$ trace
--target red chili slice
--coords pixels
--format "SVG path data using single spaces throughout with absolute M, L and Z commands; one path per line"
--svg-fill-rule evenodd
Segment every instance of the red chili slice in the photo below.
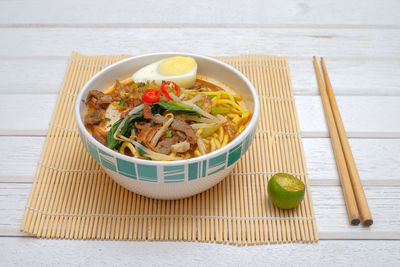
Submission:
M 165 97 L 166 97 L 170 100 L 173 100 L 169 94 L 168 89 L 167 91 L 166 85 L 169 85 L 169 87 L 175 89 L 175 95 L 178 96 L 180 95 L 180 87 L 174 82 L 170 81 L 166 81 L 162 83 L 161 90 Z
M 142 101 L 145 103 L 154 103 L 159 101 L 160 99 L 160 91 L 153 89 L 148 89 L 143 93 L 142 97 Z

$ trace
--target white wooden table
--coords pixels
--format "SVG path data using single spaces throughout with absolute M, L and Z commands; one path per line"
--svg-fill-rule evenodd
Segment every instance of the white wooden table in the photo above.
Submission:
M 206 0 L 189 2 L 184 0 L 150 1 L 97 0 L 93 1 L 70 0 L 61 2 L 48 0 L 34 1 L 0 0 L 0 7 L 0 152 L 0 265 L 132 265 L 258 265 L 286 263 L 290 265 L 350 265 L 399 266 L 400 262 L 400 18 L 400 1 L 331 0 L 327 1 L 285 0 L 224 1 Z M 242 247 L 214 244 L 175 242 L 128 242 L 39 240 L 18 232 L 58 91 L 61 85 L 68 58 L 72 50 L 91 55 L 106 54 L 138 54 L 160 51 L 182 51 L 211 55 L 232 55 L 255 53 L 288 56 L 305 151 L 320 240 L 318 244 L 288 244 Z M 325 57 L 338 102 L 374 219 L 374 224 L 369 228 L 349 226 L 338 176 L 312 65 L 312 55 Z

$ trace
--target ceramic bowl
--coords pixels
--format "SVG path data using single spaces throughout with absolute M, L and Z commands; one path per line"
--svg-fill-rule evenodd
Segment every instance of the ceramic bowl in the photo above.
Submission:
M 85 147 L 90 154 L 103 168 L 108 175 L 118 183 L 129 190 L 148 197 L 162 199 L 175 199 L 188 197 L 201 192 L 215 185 L 230 173 L 237 162 L 246 152 L 252 141 L 255 133 L 260 111 L 258 95 L 253 85 L 244 75 L 234 68 L 218 60 L 204 56 L 186 53 L 153 53 L 129 58 L 116 63 L 99 72 L 87 82 L 77 97 L 75 108 L 75 116 L 80 136 Z M 211 153 L 194 158 L 176 161 L 154 161 L 134 158 L 119 153 L 108 148 L 93 138 L 84 126 L 83 119 L 87 108 L 83 101 L 91 90 L 101 90 L 107 87 L 117 79 L 123 79 L 132 75 L 136 71 L 147 64 L 176 55 L 191 56 L 198 62 L 198 73 L 203 74 L 209 77 L 225 83 L 235 89 L 243 98 L 253 115 L 245 130 L 234 140 L 222 148 Z

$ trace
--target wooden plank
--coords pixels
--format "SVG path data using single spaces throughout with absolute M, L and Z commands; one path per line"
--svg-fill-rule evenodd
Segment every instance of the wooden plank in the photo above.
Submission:
M 0 79 L 2 82 L 0 85 L 0 93 L 5 94 L 9 93 L 13 94 L 24 93 L 38 94 L 49 93 L 57 93 L 60 89 L 66 69 L 68 63 L 68 59 L 52 58 L 42 58 L 40 59 L 26 58 L 6 59 L 0 60 Z
M 334 92 L 336 96 L 345 95 L 373 96 L 390 95 L 400 95 L 400 61 L 396 60 L 359 59 L 331 58 L 324 58 L 331 80 Z M 288 58 L 293 86 L 295 95 L 319 95 L 319 91 L 311 58 L 295 58 Z
M 400 185 L 400 152 L 400 139 L 350 139 L 350 142 L 360 175 L 364 185 L 375 186 L 373 185 L 383 186 Z M 0 153 L 0 183 L 32 183 L 40 156 L 44 141 L 44 137 L 24 137 L 2 136 L 0 139 L 0 147 L 2 147 L 2 153 Z M 319 186 L 330 185 L 339 185 L 339 181 L 334 158 L 330 142 L 328 138 L 304 138 L 303 141 L 305 156 L 311 185 Z
M 361 0 L 353 1 L 337 0 L 305 2 L 300 0 L 292 1 L 288 0 L 274 1 L 253 0 L 247 1 L 245 5 L 239 0 L 230 1 L 228 6 L 225 1 L 196 1 L 189 4 L 184 0 L 129 2 L 119 0 L 109 1 L 105 0 L 87 1 L 71 0 L 67 2 L 57 3 L 49 0 L 32 2 L 8 1 L 2 0 L 0 6 L 3 14 L 0 18 L 0 23 L 8 25 L 13 24 L 91 24 L 113 24 L 120 25 L 130 24 L 142 26 L 147 25 L 179 25 L 183 24 L 208 25 L 229 25 L 233 24 L 256 25 L 297 24 L 302 25 L 313 24 L 334 25 L 338 24 L 353 25 L 399 25 L 400 23 L 397 12 L 400 8 L 398 1 L 372 1 L 366 2 Z M 331 16 L 326 16 L 326 12 L 330 12 Z
M 2 148 L 3 153 L 0 153 L 0 163 L 0 182 L 28 182 L 32 183 L 38 164 L 45 139 L 44 137 L 26 137 L 2 136 L 0 139 L 0 145 Z
M 352 266 L 356 264 L 360 266 L 397 266 L 400 260 L 398 252 L 400 248 L 400 241 L 361 241 L 351 240 L 345 242 L 341 241 L 321 241 L 317 244 L 300 245 L 284 244 L 264 246 L 250 246 L 242 247 L 217 244 L 186 242 L 131 242 L 127 241 L 113 242 L 98 241 L 84 242 L 61 240 L 44 240 L 29 238 L 0 238 L 0 248 L 7 248 L 7 256 L 3 260 L 4 266 L 40 266 L 44 265 L 55 266 L 72 266 L 89 265 L 93 266 L 116 265 L 122 266 L 134 264 L 140 266 L 209 266 L 230 265 L 234 262 L 237 266 L 274 266 L 278 263 L 287 266 L 331 266 L 335 264 L 346 266 Z
M 400 114 L 400 96 L 338 96 L 337 99 L 347 133 L 349 137 L 377 138 L 386 137 L 400 137 L 400 125 L 397 117 L 392 114 Z M 5 118 L 0 125 L 0 135 L 44 135 L 46 134 L 57 96 L 54 94 L 4 94 L 0 96 L 6 100 L 0 107 L 0 114 Z M 304 137 L 328 137 L 328 131 L 326 126 L 320 98 L 319 96 L 296 96 L 295 99 L 300 122 L 300 126 L 301 132 Z M 20 110 L 24 112 L 15 112 Z
M 7 100 L 4 105 L 0 105 L 0 114 L 3 114 L 7 121 L 1 126 L 0 124 L 0 134 L 7 135 L 46 135 L 48 127 L 57 99 L 57 95 L 53 94 L 49 95 L 33 94 L 28 95 L 22 94 L 16 94 L 10 95 L 4 94 L 0 96 Z M 26 128 L 31 128 L 27 132 Z M 23 112 L 16 112 L 21 111 Z
M 395 155 L 400 155 L 400 139 L 349 139 L 350 143 L 360 176 L 364 185 L 376 185 L 380 186 L 385 185 L 400 185 L 400 158 Z M 334 156 L 330 140 L 326 138 L 325 139 L 303 138 L 303 143 L 306 162 L 309 175 L 312 185 L 340 185 L 336 162 Z
M 327 58 L 326 62 L 336 95 L 400 95 L 400 60 L 351 59 L 335 58 Z M 59 91 L 67 63 L 68 58 L 58 57 L 34 57 L 22 58 L 18 57 L 16 58 L 0 59 L 0 93 L 7 94 L 23 93 L 38 94 L 55 93 Z M 295 95 L 319 95 L 312 63 L 311 57 L 288 57 L 291 75 Z
M 337 96 L 337 101 L 348 137 L 367 138 L 399 137 L 400 124 L 397 117 L 392 114 L 400 114 L 400 97 L 394 96 Z M 310 137 L 327 137 L 329 136 L 322 107 L 322 103 L 319 96 L 295 96 L 298 115 L 300 123 L 300 128 L 303 136 Z
M 72 50 L 75 49 L 82 53 L 94 55 L 103 54 L 138 54 L 149 53 L 162 50 L 191 52 L 200 54 L 233 55 L 245 53 L 266 54 L 290 56 L 309 56 L 320 55 L 325 57 L 356 58 L 372 58 L 399 59 L 400 51 L 400 29 L 342 29 L 338 28 L 326 29 L 310 28 L 302 29 L 258 28 L 228 28 L 224 27 L 216 28 L 185 28 L 177 27 L 175 28 L 38 28 L 0 28 L 0 35 L 3 39 L 0 43 L 0 57 L 5 58 L 13 57 L 50 56 L 69 56 Z
M 358 226 L 352 226 L 348 223 L 345 206 L 340 186 L 311 186 L 311 188 L 318 231 L 321 239 L 325 238 L 346 239 L 395 239 L 400 240 L 400 213 L 397 212 L 397 208 L 400 204 L 400 187 L 374 187 L 366 186 L 364 187 L 374 219 L 374 224 L 369 228 Z M 0 236 L 20 236 L 19 229 L 23 216 L 24 210 L 31 188 L 31 184 L 0 183 Z
M 374 219 L 374 224 L 370 227 L 355 227 L 349 225 L 342 190 L 340 186 L 313 186 L 311 189 L 315 211 L 315 215 L 317 219 L 317 227 L 322 239 L 326 238 L 345 239 L 400 239 L 400 215 L 397 211 L 400 203 L 400 187 L 376 187 L 364 186 L 365 192 L 372 215 Z

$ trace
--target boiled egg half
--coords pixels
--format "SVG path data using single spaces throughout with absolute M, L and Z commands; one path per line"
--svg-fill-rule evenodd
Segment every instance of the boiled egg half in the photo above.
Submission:
M 197 64 L 193 57 L 175 56 L 164 59 L 158 61 L 150 64 L 140 69 L 132 75 L 132 79 L 136 82 L 141 82 L 154 81 L 161 86 L 162 81 L 171 81 L 175 82 L 179 86 L 185 88 L 191 88 L 195 84 L 197 71 Z

